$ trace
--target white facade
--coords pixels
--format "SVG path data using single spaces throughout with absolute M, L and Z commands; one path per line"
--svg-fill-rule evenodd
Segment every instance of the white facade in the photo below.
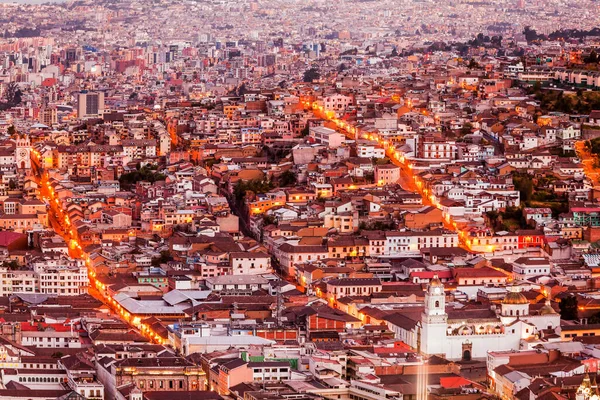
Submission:
M 397 183 L 400 178 L 401 174 L 400 167 L 390 164 L 385 165 L 377 165 L 375 168 L 375 180 L 378 185 L 383 186 L 390 184 Z
M 232 269 L 232 275 L 257 275 L 272 272 L 271 267 L 271 260 L 269 255 L 264 253 L 241 252 L 239 253 L 232 253 L 230 256 L 230 262 Z
M 385 157 L 385 150 L 381 147 L 375 144 L 362 143 L 357 145 L 357 153 L 358 157 L 367 158 L 376 158 L 380 159 Z
M 339 94 L 334 94 L 323 98 L 322 103 L 325 109 L 328 110 L 340 111 L 345 109 L 352 104 L 353 100 L 352 97 Z
M 345 141 L 345 137 L 343 134 L 339 133 L 332 129 L 320 126 L 310 127 L 310 135 L 316 143 L 320 143 L 325 145 L 332 149 L 340 147 Z
M 456 232 L 436 231 L 429 231 L 427 232 L 386 232 L 385 255 L 392 256 L 404 253 L 417 252 L 422 248 L 431 247 L 458 247 L 458 235 Z
M 22 340 L 21 344 L 24 346 L 29 346 L 47 348 L 81 348 L 82 346 L 79 335 L 76 331 L 71 331 L 61 332 L 50 330 L 45 331 L 28 331 L 22 332 Z
M 558 326 L 560 322 L 560 315 L 551 311 L 533 316 L 529 316 L 529 304 L 524 296 L 512 288 L 503 303 L 500 316 L 496 318 L 485 318 L 479 321 L 469 320 L 467 314 L 462 320 L 449 320 L 445 305 L 445 294 L 443 284 L 436 278 L 430 283 L 425 296 L 425 307 L 422 317 L 421 351 L 425 354 L 432 355 L 440 355 L 450 360 L 486 359 L 488 351 L 500 351 L 519 350 L 521 340 L 534 337 L 538 330 Z
M 89 284 L 87 268 L 83 260 L 75 260 L 64 257 L 54 259 L 45 258 L 32 264 L 34 270 L 38 276 L 38 281 L 39 293 L 56 294 L 63 296 L 74 296 L 87 293 Z

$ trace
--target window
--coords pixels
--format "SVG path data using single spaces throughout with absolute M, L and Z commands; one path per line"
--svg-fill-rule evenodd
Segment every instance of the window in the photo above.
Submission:
M 440 302 L 439 301 L 435 301 L 435 307 L 438 308 L 440 307 Z

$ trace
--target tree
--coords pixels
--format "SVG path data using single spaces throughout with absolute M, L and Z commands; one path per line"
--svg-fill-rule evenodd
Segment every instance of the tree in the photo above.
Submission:
M 245 181 L 239 180 L 236 184 L 234 188 L 234 198 L 239 202 L 245 197 L 247 190 L 256 194 L 265 193 L 274 188 L 273 184 L 270 180 L 252 179 L 254 180 Z
M 598 56 L 596 51 L 594 50 L 592 50 L 589 56 L 584 59 L 584 62 L 587 63 L 597 63 L 598 61 Z
M 574 320 L 578 319 L 578 302 L 577 297 L 573 295 L 569 295 L 569 296 L 562 299 L 559 304 L 561 319 L 568 320 Z
M 11 178 L 9 181 L 9 189 L 11 190 L 15 190 L 17 188 L 17 184 L 15 180 Z
M 2 264 L 2 266 L 6 267 L 10 270 L 16 270 L 20 269 L 20 265 L 18 261 L 14 260 L 8 261 L 10 262 L 4 261 Z
M 461 133 L 462 135 L 466 135 L 471 133 L 473 127 L 471 123 L 465 123 L 461 129 Z
M 21 102 L 21 92 L 16 82 L 10 82 L 7 87 L 5 94 L 5 97 L 6 103 L 9 107 L 13 107 L 17 105 Z
M 278 178 L 278 180 L 279 186 L 284 187 L 292 186 L 296 184 L 297 182 L 297 177 L 295 173 L 290 170 L 285 170 Z
M 236 90 L 237 96 L 243 97 L 247 92 L 248 94 L 248 89 L 245 82 L 244 82 L 239 86 L 238 86 Z
M 169 250 L 164 250 L 160 252 L 160 256 L 158 257 L 153 258 L 151 262 L 153 267 L 158 267 L 162 264 L 166 263 L 173 260 L 173 258 L 171 255 Z
M 308 123 L 304 127 L 301 132 L 301 136 L 304 137 L 308 136 L 310 133 L 310 127 Z
M 532 197 L 533 193 L 533 181 L 531 176 L 527 174 L 523 174 L 515 173 L 513 176 L 513 183 L 515 187 L 520 193 L 520 197 L 521 201 L 526 202 L 530 201 Z
M 530 42 L 538 39 L 538 36 L 536 31 L 532 29 L 530 28 L 532 27 L 526 26 L 523 32 L 525 36 L 527 41 Z
M 313 67 L 304 72 L 303 81 L 309 83 L 313 82 L 314 80 L 318 80 L 320 77 L 320 73 L 317 68 Z
M 122 175 L 118 178 L 122 188 L 127 189 L 134 185 L 140 181 L 147 181 L 152 183 L 166 179 L 166 175 L 156 172 L 157 166 L 146 165 L 140 168 L 139 164 L 136 170 Z
M 476 69 L 480 67 L 480 66 L 472 57 L 468 65 L 469 70 L 470 69 Z
M 276 220 L 274 216 L 270 215 L 263 214 L 263 226 L 266 226 L 275 224 Z
M 10 125 L 12 126 L 9 126 L 7 130 L 7 134 L 10 136 L 12 136 L 16 134 L 16 129 L 14 125 Z

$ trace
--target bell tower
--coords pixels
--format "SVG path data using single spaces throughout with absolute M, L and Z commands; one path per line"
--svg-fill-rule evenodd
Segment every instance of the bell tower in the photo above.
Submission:
M 440 354 L 445 355 L 445 349 L 444 348 L 446 341 L 447 322 L 448 316 L 445 309 L 445 293 L 443 284 L 436 275 L 428 286 L 425 295 L 425 302 L 421 320 L 422 327 L 421 342 L 421 352 L 427 355 Z
M 26 170 L 31 168 L 30 151 L 31 146 L 30 141 L 28 135 L 22 134 L 18 134 L 16 139 L 15 160 L 17 168 L 21 170 Z

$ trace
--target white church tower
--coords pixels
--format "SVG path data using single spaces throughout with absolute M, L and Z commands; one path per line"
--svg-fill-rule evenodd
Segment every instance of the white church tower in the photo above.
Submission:
M 422 315 L 421 352 L 426 355 L 443 354 L 445 353 L 444 347 L 446 340 L 447 322 L 448 316 L 445 309 L 445 297 L 444 286 L 436 275 L 431 281 L 427 289 L 425 296 L 425 307 Z
M 27 170 L 31 168 L 31 164 L 30 153 L 31 148 L 30 141 L 28 136 L 24 134 L 19 134 L 16 139 L 15 160 L 17 168 L 23 170 Z

